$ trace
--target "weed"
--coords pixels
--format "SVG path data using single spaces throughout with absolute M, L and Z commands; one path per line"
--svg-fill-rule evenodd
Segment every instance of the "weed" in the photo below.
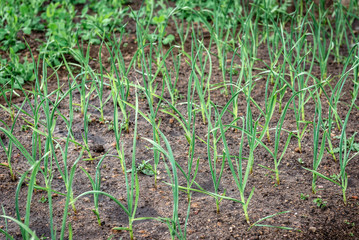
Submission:
M 300 199 L 303 200 L 308 200 L 309 197 L 310 196 L 302 193 L 300 195 Z
M 35 80 L 35 76 L 33 72 L 34 70 L 34 65 L 28 61 L 26 57 L 21 62 L 19 57 L 12 48 L 10 48 L 10 59 L 9 61 L 5 59 L 0 59 L 0 87 L 5 89 L 5 91 L 12 91 L 15 89 L 22 89 L 22 85 L 26 82 Z
M 318 206 L 316 207 L 318 207 L 322 209 L 326 208 L 327 204 L 327 202 L 322 200 L 321 198 L 317 198 L 312 201 Z
M 145 175 L 151 176 L 156 174 L 155 173 L 154 170 L 152 166 L 149 162 L 150 160 L 145 161 L 144 159 L 141 163 L 137 165 L 136 172 L 139 172 Z M 126 171 L 130 173 L 132 170 L 133 169 L 130 169 Z
M 38 201 L 41 203 L 46 203 L 47 202 L 47 198 L 45 196 L 41 196 L 40 200 Z

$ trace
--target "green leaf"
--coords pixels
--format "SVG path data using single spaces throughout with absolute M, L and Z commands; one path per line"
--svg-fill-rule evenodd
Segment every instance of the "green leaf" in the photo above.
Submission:
M 1 229 L 0 228 L 0 233 L 3 233 L 8 239 L 13 240 L 15 239 L 9 234 L 5 231 Z
M 30 35 L 31 33 L 31 28 L 30 27 L 26 27 L 21 30 L 25 33 L 24 34 Z
M 20 41 L 16 41 L 16 45 L 14 47 L 13 45 L 14 52 L 16 52 L 25 48 L 25 44 Z
M 29 10 L 26 4 L 21 4 L 19 10 L 20 8 L 20 13 L 23 15 L 25 15 L 29 13 Z
M 82 10 L 81 13 L 82 17 L 85 17 L 87 13 L 89 8 L 88 8 L 87 4 Z
M 22 222 L 16 219 L 9 216 L 1 215 L 0 217 L 3 218 L 8 219 L 16 223 L 17 224 L 29 234 L 31 235 L 31 239 L 38 240 L 40 239 L 36 236 L 36 235 L 34 231 L 33 231 L 26 225 Z
M 353 145 L 353 149 L 351 150 L 358 152 L 359 152 L 359 143 L 354 143 Z
M 260 219 L 251 225 L 248 230 L 249 230 L 254 226 L 259 226 L 264 227 L 262 226 L 268 227 L 272 227 L 284 229 L 293 229 L 291 228 L 283 227 L 279 227 L 270 225 L 266 225 L 258 224 L 259 223 L 270 218 L 272 218 L 278 215 L 289 213 L 291 211 L 282 211 L 284 212 L 279 212 L 265 217 Z
M 126 227 L 115 227 L 111 229 L 114 229 L 112 230 L 126 231 L 130 231 L 130 228 Z
M 4 39 L 5 39 L 5 37 L 7 33 L 7 31 L 5 29 L 1 28 L 0 29 L 0 41 Z
M 48 26 L 49 29 L 54 32 L 58 29 L 58 27 L 56 23 L 50 23 Z
M 156 15 L 153 19 L 153 23 L 158 24 L 160 24 L 164 22 L 165 20 L 165 16 L 162 15 L 158 17 Z
M 165 37 L 162 42 L 164 43 L 162 44 L 167 44 L 165 45 L 169 44 L 175 40 L 175 39 L 174 35 L 170 34 L 167 36 L 166 35 L 166 39 Z

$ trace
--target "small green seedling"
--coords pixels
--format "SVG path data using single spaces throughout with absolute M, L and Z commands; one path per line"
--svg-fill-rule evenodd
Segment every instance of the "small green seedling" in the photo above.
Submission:
M 172 43 L 175 39 L 174 35 L 170 34 L 168 35 L 164 38 L 162 42 L 163 42 L 163 44 L 167 45 Z
M 26 125 L 22 125 L 21 127 L 21 131 L 26 131 L 30 129 L 30 126 Z
M 347 221 L 349 220 L 344 220 L 344 224 L 345 222 L 346 224 L 351 226 L 352 227 L 356 226 L 355 225 L 355 223 L 353 222 Z
M 136 171 L 137 172 L 139 172 L 145 175 L 151 176 L 155 174 L 155 173 L 151 164 L 147 162 L 151 161 L 149 160 L 145 161 L 144 159 L 142 162 L 142 163 L 137 166 Z M 131 172 L 132 170 L 133 169 L 129 169 L 128 171 L 127 169 L 127 172 Z
M 300 195 L 300 199 L 303 200 L 308 200 L 309 197 L 310 196 L 302 193 Z
M 114 122 L 112 121 L 105 121 L 105 123 L 107 126 L 109 131 L 114 131 L 115 129 Z
M 38 201 L 41 203 L 46 203 L 47 202 L 47 198 L 45 196 L 41 196 L 40 200 Z
M 326 208 L 327 204 L 327 201 L 323 201 L 321 198 L 317 198 L 312 201 L 318 205 L 316 206 L 323 209 Z
M 331 179 L 335 181 L 339 181 L 340 179 L 340 175 L 338 174 L 334 174 L 330 176 Z
M 356 132 L 352 137 L 348 138 L 346 142 L 347 143 L 347 147 L 349 150 L 351 146 L 351 151 L 358 152 L 359 152 L 359 144 L 358 142 L 354 142 L 354 139 Z M 338 147 L 333 149 L 333 153 L 339 153 L 340 151 L 340 147 Z M 341 137 L 342 136 L 338 136 L 334 138 L 340 139 Z M 343 149 L 342 151 L 344 151 Z

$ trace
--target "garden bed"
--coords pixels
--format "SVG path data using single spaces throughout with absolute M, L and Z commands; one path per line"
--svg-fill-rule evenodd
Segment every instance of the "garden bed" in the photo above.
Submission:
M 30 63 L 14 75 L 2 72 L 11 81 L 2 86 L 0 135 L 3 146 L 0 150 L 0 201 L 2 208 L 0 222 L 1 238 L 30 239 L 31 233 L 42 239 L 128 239 L 132 236 L 139 239 L 358 239 L 359 179 L 359 139 L 357 135 L 359 115 L 358 98 L 358 33 L 352 28 L 358 6 L 353 3 L 349 9 L 336 5 L 324 10 L 314 4 L 295 7 L 296 14 L 289 15 L 276 2 L 269 6 L 251 5 L 200 5 L 181 6 L 177 3 L 149 5 L 136 1 L 118 6 L 108 5 L 114 16 L 122 16 L 118 23 L 111 16 L 100 22 L 101 8 L 91 1 L 75 4 L 63 3 L 55 6 L 54 15 L 41 18 L 45 29 L 50 29 L 49 19 L 55 20 L 73 5 L 73 22 L 82 22 L 81 35 L 60 36 L 53 24 L 52 31 L 34 30 L 30 36 L 20 29 L 17 35 L 19 42 L 26 40 L 28 47 L 11 53 L 10 47 L 1 52 L 7 62 L 3 67 L 13 66 L 17 70 L 25 55 Z M 31 77 L 22 86 L 19 81 L 26 74 Z M 90 25 L 90 16 L 98 16 L 96 24 Z M 50 45 L 51 40 L 63 45 Z M 240 10 L 244 17 L 235 17 Z M 38 15 L 47 11 L 45 6 Z

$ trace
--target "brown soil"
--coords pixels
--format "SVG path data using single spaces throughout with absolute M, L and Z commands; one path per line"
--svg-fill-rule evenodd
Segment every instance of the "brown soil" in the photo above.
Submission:
M 312 194 L 311 189 L 312 174 L 302 167 L 312 168 L 313 147 L 312 124 L 303 136 L 303 153 L 296 152 L 297 142 L 295 138 L 292 139 L 280 166 L 280 185 L 276 186 L 273 173 L 258 164 L 273 167 L 273 160 L 263 147 L 259 146 L 255 152 L 255 162 L 253 172 L 248 183 L 246 195 L 255 186 L 254 194 L 249 206 L 249 215 L 252 223 L 266 216 L 284 211 L 291 212 L 265 220 L 262 224 L 290 227 L 294 230 L 284 230 L 266 227 L 254 227 L 248 231 L 241 204 L 225 200 L 220 203 L 220 213 L 216 212 L 215 198 L 199 193 L 193 193 L 187 232 L 187 239 L 359 239 L 359 199 L 359 157 L 353 158 L 347 168 L 349 179 L 347 193 L 348 203 L 344 206 L 340 188 L 326 180 L 318 179 L 319 192 Z M 113 231 L 114 227 L 127 226 L 128 220 L 122 209 L 107 197 L 100 197 L 100 214 L 103 226 L 99 226 L 93 211 L 93 197 L 89 195 L 76 202 L 77 214 L 70 210 L 67 222 L 71 222 L 75 239 L 106 239 L 113 234 L 115 239 L 129 239 L 128 233 L 123 231 Z M 139 174 L 140 198 L 136 217 L 172 217 L 172 188 L 163 183 L 169 181 L 164 164 L 160 163 L 158 188 L 154 188 L 154 177 Z M 176 160 L 180 166 L 187 170 L 188 152 L 188 145 L 181 125 L 169 115 L 159 112 L 157 119 L 161 120 L 160 129 L 165 134 L 171 145 Z M 117 155 L 114 147 L 115 137 L 113 131 L 109 130 L 107 125 L 98 121 L 100 114 L 95 108 L 90 107 L 89 111 L 94 120 L 89 125 L 89 139 L 93 156 L 100 156 L 106 152 Z M 113 157 L 106 157 L 101 168 L 102 180 L 101 190 L 111 194 L 125 204 L 126 193 L 124 178 L 119 160 Z M 41 203 L 41 198 L 46 196 L 46 192 L 37 190 L 34 194 L 31 206 L 30 228 L 39 236 L 49 237 L 48 203 Z M 15 217 L 15 192 L 19 181 L 11 181 L 7 168 L 0 166 L 0 202 L 7 216 Z M 136 239 L 171 239 L 166 225 L 156 221 L 135 221 L 134 232 Z M 152 127 L 140 116 L 138 122 L 138 133 L 139 137 L 136 150 L 136 158 L 139 164 L 144 160 L 152 160 L 153 154 L 150 144 L 144 138 L 152 139 Z M 197 139 L 195 149 L 195 159 L 199 158 L 199 172 L 196 180 L 205 190 L 214 191 L 208 164 L 206 145 Z M 92 189 L 89 180 L 80 167 L 85 168 L 93 177 L 98 160 L 92 161 L 80 161 L 76 170 L 73 186 L 75 196 Z M 228 165 L 226 163 L 220 187 L 220 193 L 227 192 L 226 196 L 241 199 Z M 131 121 L 130 132 L 122 135 L 127 163 L 131 161 L 135 111 L 130 110 Z M 27 150 L 31 150 L 31 131 L 22 131 L 21 126 L 27 123 L 20 117 L 15 126 L 15 135 Z M 339 163 L 333 161 L 332 156 L 326 153 L 318 171 L 328 176 L 339 172 Z M 351 100 L 352 83 L 349 79 L 344 87 L 338 109 L 343 120 L 348 110 L 347 104 Z M 13 154 L 12 164 L 18 178 L 29 168 L 28 163 L 16 147 Z M 60 229 L 65 198 L 56 194 L 53 199 L 54 223 Z M 190 71 L 187 63 L 182 62 L 178 85 L 178 90 L 181 95 L 185 95 Z M 252 92 L 253 99 L 263 108 L 266 77 L 258 80 Z M 138 45 L 134 41 L 135 35 L 130 35 L 123 40 L 129 45 L 122 49 L 125 60 L 130 61 Z M 226 134 L 228 144 L 233 155 L 238 154 L 240 133 L 230 130 Z M 80 113 L 75 112 L 73 130 L 76 140 L 81 141 L 83 130 L 83 118 Z M 331 84 L 335 86 L 344 66 L 334 63 L 332 58 L 328 64 L 328 74 L 334 78 Z M 359 110 L 353 108 L 348 125 L 348 137 L 358 130 Z M 211 93 L 211 99 L 217 106 L 224 106 L 231 97 L 223 95 L 218 88 Z M 205 140 L 208 125 L 203 124 L 202 118 L 197 113 L 196 126 L 196 135 Z M 66 192 L 65 186 L 55 166 L 52 189 L 61 192 Z M 180 192 L 180 218 L 184 225 L 187 208 L 187 195 Z M 294 112 L 289 110 L 282 128 L 295 131 Z M 65 123 L 59 118 L 56 125 L 55 136 L 66 137 L 67 131 Z M 25 183 L 20 190 L 21 216 L 25 214 L 27 187 Z M 79 150 L 71 144 L 67 164 L 71 166 L 79 155 Z M 21 239 L 19 227 L 9 220 L 8 231 L 16 239 Z M 311 122 L 314 117 L 314 102 L 310 100 L 306 106 L 306 118 Z M 106 120 L 113 120 L 113 104 L 110 99 L 104 110 Z M 58 72 L 61 85 L 67 86 L 67 71 L 62 67 Z M 221 72 L 214 67 L 211 83 L 222 82 Z M 269 62 L 266 46 L 259 48 L 258 58 Z M 245 117 L 246 105 L 244 95 L 240 95 L 239 107 L 241 115 Z M 68 97 L 60 104 L 59 109 L 65 117 L 68 112 Z M 58 88 L 56 76 L 48 80 L 48 86 L 51 92 Z M 33 51 L 38 44 L 36 35 L 26 37 Z M 280 116 L 277 107 L 269 127 L 274 128 Z M 131 81 L 141 81 L 142 76 L 133 70 L 129 76 Z M 327 202 L 326 207 L 320 208 L 312 201 L 318 197 Z M 140 100 L 139 109 L 144 112 L 148 112 L 147 100 Z M 1 109 L 0 113 L 4 121 L 10 126 L 11 122 L 8 114 Z M 92 57 L 97 58 L 99 46 L 91 46 Z M 25 100 L 22 96 L 12 101 L 19 106 Z M 223 123 L 230 123 L 232 117 L 227 113 L 223 119 Z M 135 103 L 135 92 L 132 88 L 129 102 Z M 0 153 L 1 162 L 6 162 L 5 152 L 1 148 Z M 39 173 L 37 180 L 37 185 L 44 186 L 44 182 Z M 79 93 L 74 91 L 74 102 L 80 102 Z M 281 146 L 285 144 L 287 133 L 282 133 Z M 0 228 L 5 230 L 5 221 L 0 218 Z M 108 51 L 103 50 L 103 60 L 109 57 Z M 98 99 L 94 98 L 90 103 L 98 107 Z M 320 71 L 318 65 L 313 72 L 319 77 Z M 104 100 L 110 94 L 110 90 L 105 89 Z M 309 196 L 307 200 L 301 200 L 301 193 Z M 180 186 L 186 184 L 180 173 Z M 252 106 L 254 117 L 260 113 Z M 217 59 L 213 57 L 213 66 L 218 66 Z M 269 148 L 274 148 L 274 144 L 265 142 Z M 183 106 L 178 108 L 185 113 L 187 109 Z M 1 133 L 2 138 L 6 144 L 8 139 Z M 245 147 L 243 155 L 248 155 L 248 148 Z M 263 64 L 258 63 L 255 67 L 264 68 Z M 162 85 L 162 79 L 158 77 L 157 82 Z M 29 106 L 25 105 L 24 110 L 29 112 Z M 323 105 L 325 115 L 328 106 Z M 92 68 L 99 65 L 94 61 Z M 24 56 L 30 54 L 24 49 Z M 4 100 L 0 98 L 0 103 L 4 105 Z M 274 130 L 270 134 L 274 140 Z M 338 147 L 338 139 L 333 142 Z M 30 84 L 24 88 L 32 89 Z M 285 100 L 291 96 L 289 91 Z M 321 102 L 326 103 L 324 95 Z M 136 29 L 130 23 L 129 28 Z M 339 135 L 337 130 L 333 133 Z M 299 157 L 303 163 L 298 162 Z

